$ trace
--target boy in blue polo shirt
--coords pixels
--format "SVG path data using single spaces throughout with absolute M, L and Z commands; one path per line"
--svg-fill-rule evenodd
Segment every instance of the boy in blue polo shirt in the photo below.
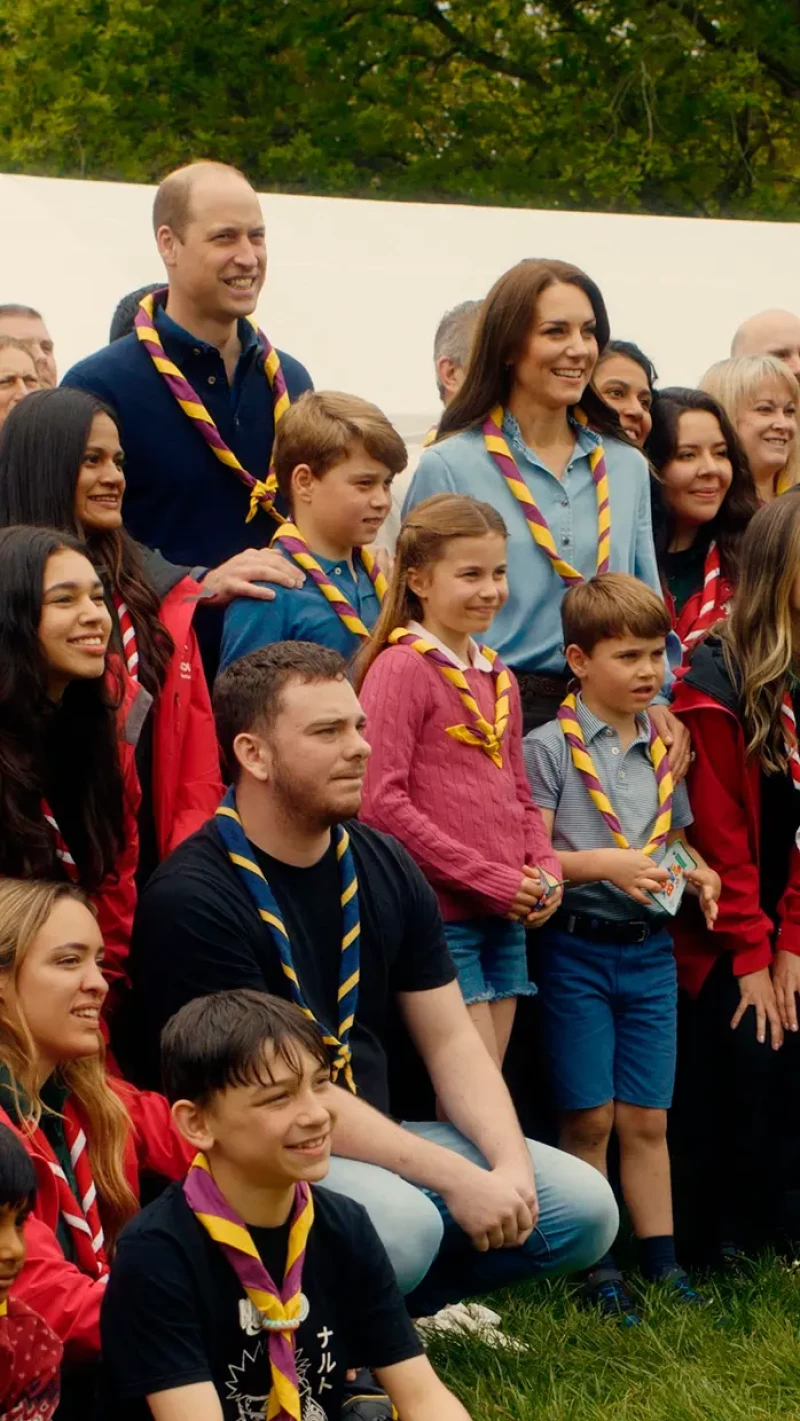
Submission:
M 562 605 L 565 657 L 581 690 L 562 704 L 558 719 L 528 734 L 523 745 L 531 791 L 551 834 L 567 882 L 562 907 L 537 935 L 543 1032 L 561 1124 L 561 1147 L 607 1173 L 607 1147 L 613 1127 L 619 1140 L 622 1191 L 639 1244 L 642 1271 L 649 1281 L 665 1281 L 678 1301 L 701 1302 L 677 1261 L 674 1247 L 667 1123 L 675 1075 L 677 982 L 668 916 L 684 887 L 698 896 L 708 929 L 714 927 L 721 880 L 688 845 L 683 832 L 692 821 L 685 784 L 673 786 L 666 753 L 646 712 L 665 677 L 665 644 L 671 621 L 665 605 L 649 587 L 627 574 L 609 573 L 571 588 Z M 586 1282 L 586 1294 L 608 1314 L 639 1322 L 611 1252 L 598 1262 Z
M 369 549 L 391 507 L 391 479 L 407 465 L 405 444 L 384 415 L 373 405 L 357 397 L 331 392 L 308 392 L 287 410 L 280 422 L 275 442 L 274 467 L 280 492 L 292 519 L 277 531 L 272 545 L 304 569 L 306 579 L 302 589 L 274 586 L 274 601 L 236 598 L 225 613 L 220 669 L 267 644 L 287 640 L 321 643 L 351 659 L 376 622 L 385 582 Z

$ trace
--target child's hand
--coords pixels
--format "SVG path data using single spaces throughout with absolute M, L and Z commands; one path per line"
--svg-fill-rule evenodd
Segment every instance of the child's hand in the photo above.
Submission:
M 612 883 L 639 903 L 647 906 L 651 906 L 647 893 L 658 893 L 668 881 L 669 876 L 666 870 L 653 863 L 652 859 L 639 850 L 629 849 L 614 849 L 608 851 L 602 878 Z
M 712 931 L 718 915 L 718 902 L 721 892 L 721 878 L 714 870 L 706 866 L 692 870 L 686 870 L 684 875 L 689 888 L 699 899 L 707 928 Z
M 539 872 L 543 885 L 538 907 L 525 918 L 525 927 L 536 929 L 540 927 L 549 920 L 561 905 L 563 898 L 563 887 L 559 881 L 553 878 L 544 870 L 540 868 Z
M 520 886 L 509 909 L 507 916 L 514 920 L 524 922 L 535 907 L 545 890 L 546 886 L 540 871 L 526 864 L 523 868 Z

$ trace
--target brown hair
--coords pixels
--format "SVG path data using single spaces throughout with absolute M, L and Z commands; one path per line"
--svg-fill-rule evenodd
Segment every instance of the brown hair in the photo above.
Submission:
M 729 620 L 718 628 L 729 673 L 741 692 L 747 753 L 758 757 L 767 773 L 786 772 L 789 763 L 780 718 L 781 703 L 800 653 L 796 629 L 797 614 L 793 607 L 793 591 L 800 567 L 800 491 L 791 490 L 757 512 L 743 535 L 739 551 L 738 581 Z
M 538 301 L 543 291 L 558 283 L 578 286 L 589 299 L 596 321 L 598 350 L 602 352 L 610 337 L 609 319 L 601 292 L 594 281 L 579 268 L 559 260 L 525 259 L 502 275 L 491 289 L 481 308 L 464 384 L 444 411 L 439 426 L 439 438 L 480 425 L 497 404 L 506 405 L 512 388 L 514 367 L 523 353 L 535 316 Z M 588 384 L 579 403 L 593 428 L 626 442 L 616 415 Z
M 274 441 L 274 467 L 280 493 L 291 505 L 291 480 L 294 469 L 301 464 L 307 464 L 317 479 L 348 457 L 357 441 L 361 443 L 370 457 L 385 465 L 392 474 L 399 474 L 407 465 L 407 453 L 404 441 L 377 406 L 358 397 L 338 392 L 307 391 L 291 405 L 279 422 Z
M 257 729 L 264 734 L 273 726 L 279 714 L 281 692 L 288 683 L 295 680 L 305 683 L 344 679 L 346 669 L 345 659 L 337 652 L 319 644 L 286 641 L 267 645 L 230 664 L 217 678 L 213 690 L 213 705 L 218 738 L 226 769 L 236 779 L 239 769 L 233 746 L 238 735 Z
M 632 575 L 612 572 L 598 575 L 585 582 L 571 587 L 564 598 L 561 609 L 564 646 L 576 645 L 588 656 L 600 641 L 630 636 L 649 640 L 668 635 L 671 628 L 670 615 L 662 599 L 648 586 Z
M 386 646 L 391 632 L 413 620 L 420 620 L 423 615 L 422 605 L 408 584 L 408 571 L 431 565 L 443 557 L 448 542 L 459 537 L 481 537 L 493 532 L 507 539 L 507 529 L 502 517 L 492 505 L 462 494 L 440 493 L 427 498 L 415 507 L 401 528 L 397 543 L 391 580 L 373 633 L 355 659 L 355 688 L 359 690 L 371 665 Z
M 129 1185 L 124 1168 L 125 1153 L 132 1130 L 131 1120 L 121 1100 L 107 1083 L 102 1040 L 98 1032 L 97 1054 L 59 1064 L 58 1076 L 78 1104 L 87 1124 L 87 1147 L 105 1230 L 110 1246 L 126 1222 L 138 1210 L 138 1202 Z M 85 896 L 73 885 L 0 878 L 0 975 L 15 982 L 30 947 L 60 901 L 66 898 L 88 906 Z M 22 1129 L 32 1134 L 46 1109 L 40 1096 L 34 1039 L 18 1005 L 11 1013 L 4 999 L 0 998 L 0 1061 L 8 1071 L 19 1102 L 24 1096 L 30 1111 Z
M 161 1036 L 161 1068 L 164 1093 L 171 1104 L 182 1098 L 203 1105 L 230 1087 L 275 1083 L 265 1059 L 265 1047 L 271 1047 L 274 1054 L 297 1078 L 302 1076 L 301 1050 L 307 1052 L 324 1070 L 330 1070 L 330 1057 L 320 1027 L 292 1003 L 255 989 L 244 988 L 219 991 L 188 1002 L 166 1023 Z

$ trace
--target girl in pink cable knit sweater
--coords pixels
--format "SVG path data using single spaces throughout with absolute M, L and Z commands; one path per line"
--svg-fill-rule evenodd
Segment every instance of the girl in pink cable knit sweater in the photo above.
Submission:
M 526 973 L 525 927 L 545 923 L 561 902 L 559 863 L 529 789 L 522 758 L 520 701 L 516 680 L 492 650 L 475 642 L 508 598 L 505 524 L 493 506 L 448 492 L 419 503 L 401 529 L 391 584 L 371 639 L 356 665 L 371 751 L 360 817 L 366 822 L 397 837 L 414 857 L 437 893 L 465 1001 L 492 1056 L 501 1065 L 508 1043 L 518 996 L 536 992 Z

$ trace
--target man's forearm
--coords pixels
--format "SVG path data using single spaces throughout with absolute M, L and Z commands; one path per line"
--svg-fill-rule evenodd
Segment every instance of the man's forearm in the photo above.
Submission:
M 514 1106 L 502 1075 L 491 1058 L 471 1021 L 467 1017 L 465 1028 L 449 1038 L 442 1050 L 429 1054 L 427 1065 L 434 1088 L 449 1121 L 478 1148 L 492 1168 L 522 1160 L 529 1164 L 529 1155 Z
M 414 1184 L 442 1193 L 462 1180 L 475 1167 L 452 1151 L 428 1141 L 405 1129 L 345 1089 L 341 1089 L 336 1106 L 337 1118 L 333 1133 L 332 1148 L 335 1155 L 380 1166 Z

